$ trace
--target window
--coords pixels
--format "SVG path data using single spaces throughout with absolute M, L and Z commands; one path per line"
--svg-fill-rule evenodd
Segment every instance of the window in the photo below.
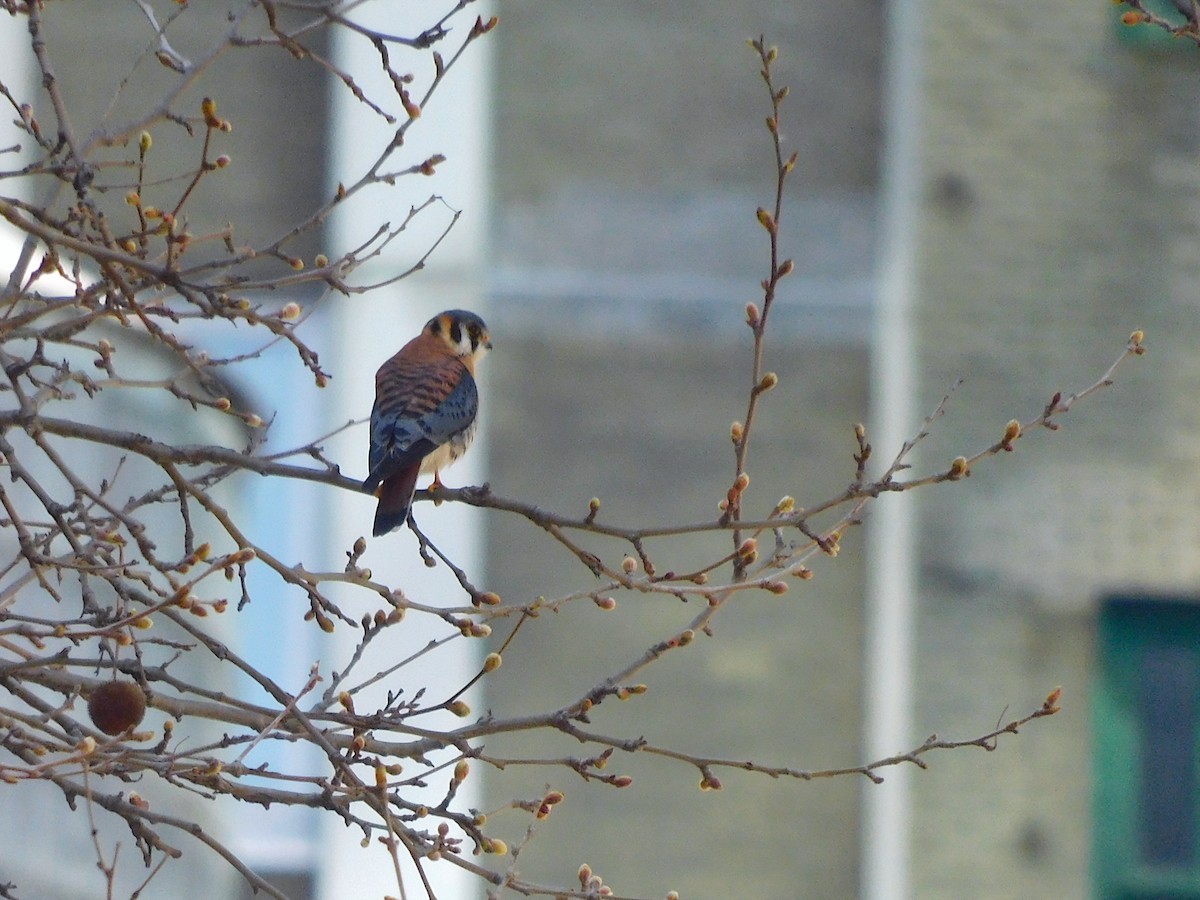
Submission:
M 1114 5 L 1112 13 L 1114 28 L 1121 44 L 1133 48 L 1152 50 L 1170 50 L 1195 51 L 1195 46 L 1189 41 L 1176 39 L 1172 34 L 1157 26 L 1142 24 L 1131 26 L 1124 25 L 1120 19 L 1125 13 L 1131 11 L 1130 6 L 1122 5 Z M 1174 5 L 1172 0 L 1145 0 L 1144 5 L 1147 11 L 1155 14 L 1180 27 L 1186 24 L 1186 18 Z
M 1200 900 L 1200 689 L 1200 604 L 1155 599 L 1113 598 L 1103 605 L 1099 623 L 1096 691 L 1094 702 L 1094 753 L 1093 864 L 1095 896 L 1101 900 Z

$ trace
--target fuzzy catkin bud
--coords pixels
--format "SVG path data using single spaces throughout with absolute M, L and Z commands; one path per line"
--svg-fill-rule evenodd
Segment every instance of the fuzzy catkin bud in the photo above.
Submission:
M 222 123 L 216 114 L 216 102 L 211 98 L 206 97 L 202 100 L 201 107 L 201 112 L 206 125 L 210 128 L 220 128 Z

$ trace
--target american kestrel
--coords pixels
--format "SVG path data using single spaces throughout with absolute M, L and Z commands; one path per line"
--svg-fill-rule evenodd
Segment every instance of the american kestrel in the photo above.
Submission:
M 434 472 L 434 485 L 439 484 L 438 473 L 464 453 L 474 436 L 479 397 L 474 376 L 476 364 L 492 346 L 485 323 L 473 312 L 450 309 L 432 318 L 419 334 L 380 367 L 376 375 L 376 397 L 370 420 L 369 474 L 363 484 L 364 490 L 373 492 L 379 500 L 372 532 L 377 537 L 405 524 L 419 473 Z

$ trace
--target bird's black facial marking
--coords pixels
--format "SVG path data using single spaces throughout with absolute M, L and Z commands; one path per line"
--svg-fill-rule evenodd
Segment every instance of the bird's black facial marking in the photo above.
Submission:
M 462 355 L 475 355 L 481 348 L 490 349 L 492 345 L 487 332 L 486 326 L 480 317 L 470 311 L 462 310 L 446 310 L 428 322 L 424 332 L 442 339 Z

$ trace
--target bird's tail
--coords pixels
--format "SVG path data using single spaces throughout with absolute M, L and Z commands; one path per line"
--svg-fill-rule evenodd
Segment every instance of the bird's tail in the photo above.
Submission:
M 382 481 L 375 492 L 379 500 L 374 522 L 373 535 L 380 536 L 404 525 L 407 518 L 420 467 L 419 463 L 402 470 Z

